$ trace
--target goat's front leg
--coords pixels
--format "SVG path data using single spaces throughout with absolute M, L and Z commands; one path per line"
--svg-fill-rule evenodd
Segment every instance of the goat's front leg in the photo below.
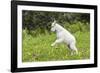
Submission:
M 52 44 L 50 45 L 52 46 L 54 46 L 58 43 L 60 43 L 64 40 L 60 39 L 58 39 Z

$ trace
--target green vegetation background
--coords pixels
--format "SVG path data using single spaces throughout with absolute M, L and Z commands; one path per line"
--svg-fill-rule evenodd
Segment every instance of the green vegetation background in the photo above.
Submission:
M 49 61 L 66 60 L 72 60 L 89 59 L 90 57 L 90 14 L 86 13 L 79 13 L 57 12 L 53 12 L 31 11 L 25 11 L 25 9 L 22 13 L 23 16 L 22 17 L 23 30 L 22 34 L 23 38 L 22 43 L 23 47 L 22 52 L 22 61 L 25 62 L 42 61 Z M 56 34 L 50 31 L 51 26 L 51 22 L 52 24 L 53 20 L 57 20 L 58 23 L 70 32 L 75 36 L 77 42 L 76 46 L 78 47 L 79 53 L 78 55 L 71 55 L 70 52 L 71 52 L 66 45 L 62 44 L 58 45 L 54 47 L 51 47 L 51 45 L 54 41 L 56 38 Z

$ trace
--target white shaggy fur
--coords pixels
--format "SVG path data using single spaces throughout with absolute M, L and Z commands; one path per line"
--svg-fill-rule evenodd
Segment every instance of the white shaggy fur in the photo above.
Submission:
M 53 44 L 50 45 L 53 46 L 57 44 L 57 43 L 61 43 L 64 42 L 67 46 L 68 44 L 68 47 L 72 50 L 72 54 L 71 52 L 72 55 L 75 50 L 76 54 L 78 54 L 78 53 L 77 49 L 75 45 L 76 41 L 74 36 L 68 31 L 65 29 L 60 25 L 55 22 L 57 21 L 54 21 L 51 26 L 51 31 L 56 32 L 57 39 L 56 40 Z

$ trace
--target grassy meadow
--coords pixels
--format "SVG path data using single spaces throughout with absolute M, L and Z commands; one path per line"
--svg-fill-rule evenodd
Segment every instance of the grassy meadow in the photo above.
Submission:
M 47 34 L 49 33 L 43 34 L 39 34 L 35 36 L 33 35 L 28 34 L 26 30 L 23 30 L 22 37 L 23 35 L 22 47 L 23 45 L 22 50 L 22 60 L 23 62 L 27 62 L 42 61 L 55 61 L 59 60 L 57 61 L 64 60 L 76 60 L 85 59 L 89 59 L 90 57 L 90 33 L 89 31 L 85 32 L 78 31 L 72 34 L 75 36 L 77 42 L 76 45 L 78 49 L 79 52 L 78 55 L 72 55 L 71 56 L 70 51 L 66 45 L 62 44 L 56 45 L 55 47 L 51 47 L 51 44 L 55 41 L 56 37 L 55 33 Z

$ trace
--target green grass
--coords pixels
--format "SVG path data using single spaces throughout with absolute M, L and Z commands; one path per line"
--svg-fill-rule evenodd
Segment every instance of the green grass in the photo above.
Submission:
M 62 60 L 74 60 L 85 59 L 89 59 L 90 57 L 90 33 L 88 32 L 77 32 L 73 34 L 76 38 L 77 42 L 76 46 L 78 47 L 79 54 L 77 55 L 72 55 L 71 56 L 70 51 L 67 46 L 63 44 L 59 44 L 56 48 L 56 45 L 55 47 L 51 47 L 51 44 L 55 41 L 56 37 L 55 33 L 49 34 L 43 35 L 45 34 L 39 34 L 39 35 L 34 37 L 28 34 L 23 32 L 23 41 L 22 45 L 23 43 L 22 54 L 22 61 L 25 62 L 41 61 L 55 61 L 59 60 L 57 61 Z

